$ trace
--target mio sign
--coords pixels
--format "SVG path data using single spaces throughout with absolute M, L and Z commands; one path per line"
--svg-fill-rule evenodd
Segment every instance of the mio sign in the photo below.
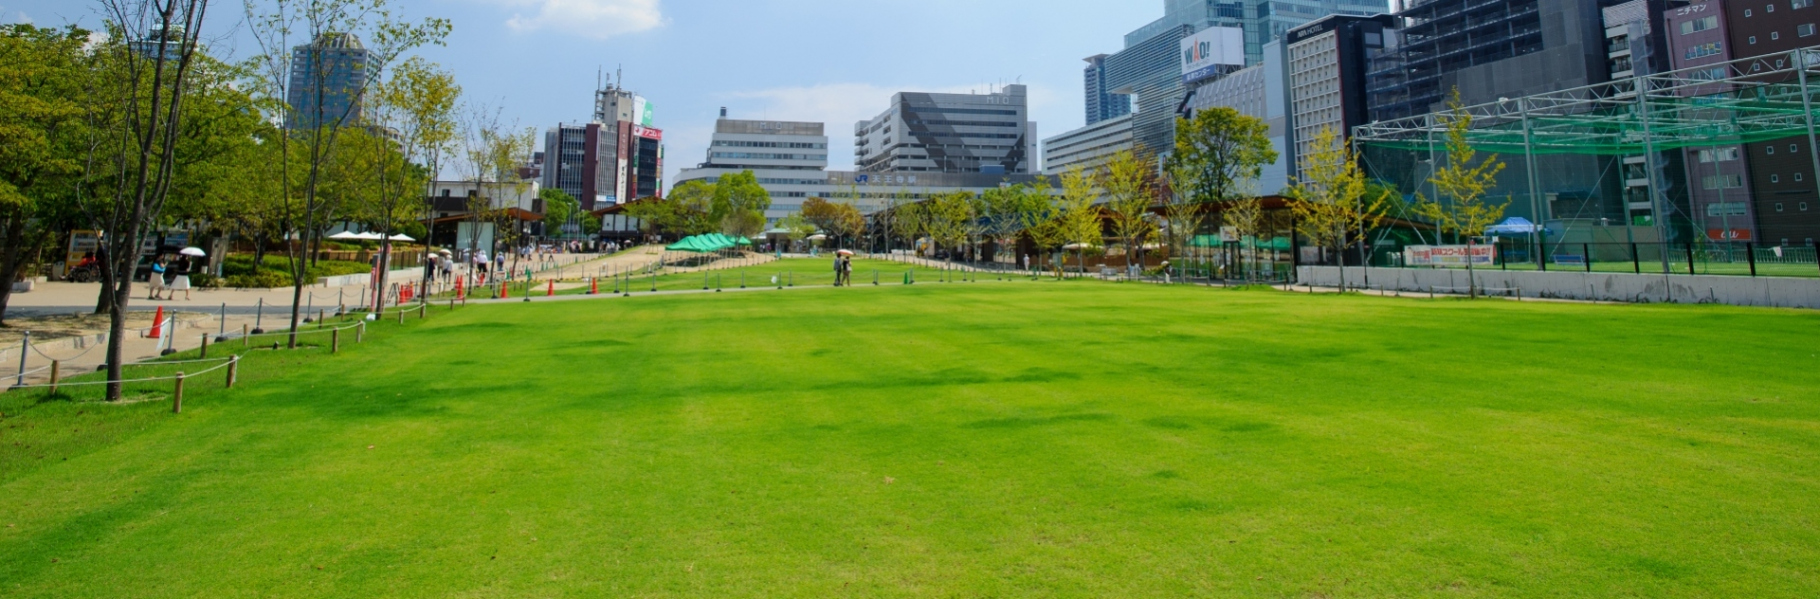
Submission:
M 1185 82 L 1190 83 L 1211 77 L 1245 64 L 1244 35 L 1242 29 L 1230 27 L 1211 27 L 1181 41 L 1182 59 L 1181 64 Z

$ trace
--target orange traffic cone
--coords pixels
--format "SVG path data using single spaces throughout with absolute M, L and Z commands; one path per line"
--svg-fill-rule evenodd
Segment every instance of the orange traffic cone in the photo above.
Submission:
M 500 291 L 499 298 L 504 299 L 509 298 L 509 285 L 500 285 Z
M 546 296 L 548 297 L 554 295 L 554 280 L 550 280 L 548 283 Z
M 161 338 L 162 334 L 164 318 L 164 309 L 160 304 L 157 308 L 154 318 L 154 322 L 145 338 Z
M 465 301 L 465 296 L 464 281 L 462 277 L 457 277 L 455 284 L 455 289 L 456 299 L 459 301 Z
M 596 278 L 590 278 L 590 295 L 598 295 L 598 282 Z

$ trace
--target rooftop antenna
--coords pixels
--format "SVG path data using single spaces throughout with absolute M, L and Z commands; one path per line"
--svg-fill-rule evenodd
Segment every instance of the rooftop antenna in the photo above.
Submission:
M 618 65 L 616 73 L 616 83 L 617 89 L 624 89 L 623 80 L 623 64 Z
M 604 75 L 604 70 L 601 66 L 597 66 L 597 82 L 596 89 L 597 93 L 601 90 L 603 86 L 602 79 Z

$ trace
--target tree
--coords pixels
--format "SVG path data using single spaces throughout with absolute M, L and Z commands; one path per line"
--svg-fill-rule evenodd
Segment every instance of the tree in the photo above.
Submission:
M 1436 169 L 1430 180 L 1439 196 L 1451 200 L 1444 203 L 1438 198 L 1430 200 L 1417 194 L 1418 211 L 1435 222 L 1439 231 L 1467 239 L 1468 251 L 1469 297 L 1476 298 L 1476 279 L 1471 256 L 1476 239 L 1485 229 L 1501 220 L 1510 202 L 1508 197 L 1503 203 L 1491 204 L 1485 200 L 1486 191 L 1496 184 L 1496 178 L 1506 165 L 1494 154 L 1478 162 L 1475 150 L 1467 140 L 1474 119 L 1463 107 L 1456 88 L 1449 102 L 1449 111 L 1440 117 L 1447 128 L 1446 137 L 1447 158 L 1445 166 Z
M 1225 225 L 1231 227 L 1235 236 L 1242 241 L 1247 239 L 1251 240 L 1250 252 L 1241 251 L 1241 259 L 1249 256 L 1253 261 L 1245 270 L 1245 280 L 1249 282 L 1255 280 L 1258 254 L 1256 241 L 1262 236 L 1265 222 L 1262 201 L 1255 196 L 1238 198 L 1227 203 L 1226 208 L 1222 214 Z
M 1101 210 L 1094 204 L 1100 189 L 1098 177 L 1079 168 L 1074 168 L 1062 175 L 1063 191 L 1058 208 L 1058 243 L 1074 245 L 1077 253 L 1077 263 L 1085 273 L 1085 254 L 1090 250 L 1098 251 L 1104 246 L 1104 230 Z M 1058 267 L 1058 277 L 1062 274 Z
M 56 212 L 67 212 L 74 199 L 71 188 L 82 169 L 78 151 L 83 112 L 80 86 L 89 67 L 83 49 L 88 40 L 88 32 L 73 26 L 63 30 L 36 28 L 29 24 L 0 25 L 0 227 L 5 236 L 0 246 L 0 327 L 4 322 L 13 282 L 21 279 L 29 268 L 38 264 L 40 253 L 54 242 L 57 231 L 51 227 L 63 220 L 54 218 Z
M 426 171 L 424 179 L 424 196 L 429 197 L 435 181 L 441 176 L 441 168 L 446 156 L 453 152 L 458 126 L 456 111 L 462 90 L 452 75 L 420 57 L 412 57 L 400 63 L 377 90 L 374 114 L 379 124 L 396 132 L 399 151 L 405 161 L 422 165 Z M 392 201 L 404 201 L 410 194 L 407 180 L 401 178 L 396 181 Z M 426 262 L 432 249 L 427 235 L 423 238 Z M 425 269 L 421 283 L 430 284 L 431 272 Z M 428 202 L 421 205 L 423 216 L 428 216 Z
M 958 248 L 967 237 L 969 230 L 969 222 L 973 220 L 973 193 L 965 191 L 959 191 L 934 195 L 922 203 L 923 223 L 925 230 L 937 248 Z
M 1111 214 L 1115 234 L 1125 246 L 1128 271 L 1141 271 L 1143 262 L 1143 245 L 1157 228 L 1150 211 L 1156 200 L 1155 161 L 1130 150 L 1121 150 L 1109 158 L 1099 178 L 1101 187 L 1107 196 L 1106 208 Z
M 909 202 L 900 198 L 893 200 L 893 206 L 887 209 L 890 214 L 889 221 L 890 231 L 904 241 L 906 246 L 914 251 L 921 251 L 915 246 L 925 227 L 926 214 L 922 204 Z
M 308 263 L 297 254 L 312 247 L 325 221 L 325 207 L 319 195 L 323 171 L 343 132 L 359 124 L 351 122 L 354 108 L 366 100 L 370 88 L 403 53 L 428 44 L 442 45 L 452 27 L 447 19 L 430 18 L 411 24 L 395 16 L 385 0 L 273 0 L 270 12 L 260 13 L 253 2 L 246 2 L 247 25 L 261 53 L 249 63 L 256 73 L 252 83 L 274 103 L 282 103 L 287 132 L 277 137 L 283 157 L 281 164 L 288 165 L 292 151 L 301 153 L 305 168 L 300 174 L 281 167 L 282 228 L 287 234 L 296 233 L 296 241 L 285 246 L 292 259 L 293 304 L 287 346 L 295 348 Z M 365 38 L 367 76 L 352 88 L 332 77 L 329 52 L 293 51 L 299 40 L 307 44 L 339 38 Z M 297 72 L 311 75 L 303 93 L 314 94 L 300 106 L 289 105 L 292 79 Z M 325 97 L 332 92 L 354 97 L 339 114 L 332 114 Z
M 549 235 L 552 227 L 559 231 L 579 214 L 580 203 L 561 189 L 545 188 L 539 191 L 539 196 L 543 201 L 546 235 Z
M 178 133 L 185 123 L 185 113 L 207 0 L 102 0 L 102 11 L 110 24 L 109 39 L 98 51 L 107 76 L 95 86 L 97 103 L 115 112 L 99 117 L 108 119 L 106 129 L 96 132 L 92 166 L 107 170 L 112 182 L 102 201 L 92 206 L 90 217 L 106 235 L 102 242 L 109 262 L 101 275 L 110 317 L 106 398 L 111 402 L 121 398 L 121 376 L 126 312 L 132 292 L 132 277 L 144 238 L 159 219 L 171 189 L 173 172 L 178 156 Z
M 763 213 L 771 204 L 769 192 L 762 187 L 751 169 L 740 172 L 722 175 L 714 185 L 710 210 L 711 217 L 723 233 L 732 236 L 750 237 L 762 231 L 765 221 Z
M 1230 107 L 1216 107 L 1197 111 L 1192 119 L 1178 117 L 1175 132 L 1175 149 L 1164 168 L 1168 171 L 1181 173 L 1180 178 L 1192 184 L 1185 192 L 1195 203 L 1226 202 L 1255 194 L 1255 183 L 1261 173 L 1261 166 L 1276 162 L 1278 154 L 1272 147 L 1269 137 L 1269 126 L 1261 119 L 1243 114 Z
M 789 215 L 778 221 L 778 228 L 782 229 L 788 241 L 792 243 L 813 235 L 817 229 L 815 225 L 811 223 L 800 213 Z
M 1007 246 L 1015 246 L 1014 236 L 1025 228 L 1026 214 L 1042 211 L 1050 201 L 1052 187 L 1048 178 L 1040 175 L 1033 182 L 987 189 L 980 197 L 978 210 L 983 234 L 994 243 L 995 253 Z
M 1365 232 L 1381 224 L 1387 204 L 1386 196 L 1367 197 L 1365 178 L 1350 147 L 1346 146 L 1331 127 L 1323 127 L 1313 139 L 1302 177 L 1291 188 L 1298 230 L 1321 247 L 1333 250 L 1335 256 L 1341 256 L 1345 249 L 1356 244 L 1362 247 L 1369 242 Z M 1344 290 L 1344 263 L 1342 259 L 1340 282 Z

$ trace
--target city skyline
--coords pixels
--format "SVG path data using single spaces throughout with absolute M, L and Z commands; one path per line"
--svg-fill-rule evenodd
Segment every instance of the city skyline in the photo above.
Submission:
M 876 116 L 896 92 L 985 93 L 993 86 L 1020 83 L 1030 87 L 1030 120 L 1044 123 L 1045 131 L 1064 131 L 1084 126 L 1080 59 L 1120 46 L 1123 34 L 1162 16 L 1162 2 L 1144 2 L 1136 7 L 1081 0 L 1010 0 L 988 4 L 935 0 L 914 11 L 897 11 L 886 5 L 820 0 L 790 0 L 666 2 L 659 0 L 468 0 L 453 2 L 401 1 L 396 8 L 409 17 L 440 16 L 455 22 L 448 47 L 425 49 L 417 53 L 453 72 L 470 102 L 503 107 L 506 122 L 539 130 L 591 118 L 598 76 L 624 68 L 625 87 L 649 99 L 666 143 L 665 179 L 673 181 L 680 169 L 695 166 L 705 154 L 721 106 L 737 119 L 823 122 L 831 128 L 829 168 L 842 171 L 853 167 L 852 123 Z M 49 0 L 0 1 L 0 22 L 30 22 L 44 27 L 73 23 L 94 29 L 100 22 L 93 5 Z M 245 33 L 240 5 L 216 6 L 207 24 L 212 49 L 242 59 L 257 50 Z

